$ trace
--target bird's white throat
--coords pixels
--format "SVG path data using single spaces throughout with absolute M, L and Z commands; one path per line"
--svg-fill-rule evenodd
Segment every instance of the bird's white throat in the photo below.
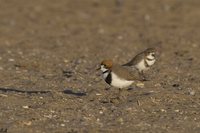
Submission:
M 101 65 L 101 68 L 100 68 L 103 74 L 102 73 L 103 79 L 106 79 L 107 75 L 108 77 L 109 71 L 107 68 L 106 69 L 104 65 Z
M 150 53 L 147 57 L 147 59 L 152 60 L 156 59 L 154 58 L 156 57 L 151 54 Z
M 100 68 L 103 73 L 107 71 L 108 69 L 104 67 L 106 66 L 102 65 L 101 64 Z
M 155 59 L 156 60 L 154 55 L 152 54 L 154 53 L 150 53 L 146 58 L 146 63 L 150 66 L 151 66 L 155 63 Z

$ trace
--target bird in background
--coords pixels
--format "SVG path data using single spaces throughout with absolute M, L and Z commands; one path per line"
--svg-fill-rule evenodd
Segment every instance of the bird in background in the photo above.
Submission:
M 147 79 L 144 74 L 144 72 L 148 70 L 155 64 L 156 60 L 156 56 L 157 50 L 154 48 L 149 48 L 147 49 L 142 52 L 138 54 L 134 57 L 127 63 L 122 65 L 122 66 L 126 66 L 132 68 L 133 70 L 137 69 L 143 80 L 147 80 Z

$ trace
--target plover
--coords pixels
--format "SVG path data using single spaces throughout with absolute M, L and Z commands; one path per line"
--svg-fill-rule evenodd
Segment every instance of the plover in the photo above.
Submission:
M 144 74 L 144 72 L 148 70 L 148 68 L 149 70 L 151 66 L 154 65 L 155 61 L 156 63 L 156 52 L 157 52 L 155 48 L 149 48 L 144 51 L 138 54 L 133 58 L 132 59 L 132 60 L 127 63 L 121 66 L 127 66 L 138 70 L 144 81 L 145 79 L 146 81 L 146 78 Z
M 103 72 L 102 73 L 103 78 L 106 82 L 107 83 L 112 86 L 118 88 L 125 88 L 129 86 L 136 81 L 140 80 L 140 78 L 137 71 L 138 70 L 134 71 L 128 67 L 119 65 L 118 64 L 114 64 L 111 60 L 105 60 L 103 61 L 102 61 L 99 69 Z

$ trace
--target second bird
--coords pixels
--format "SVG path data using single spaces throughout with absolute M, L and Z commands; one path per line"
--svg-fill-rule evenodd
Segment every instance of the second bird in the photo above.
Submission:
M 143 80 L 147 80 L 144 74 L 144 71 L 148 70 L 156 61 L 156 49 L 154 48 L 149 48 L 144 51 L 135 56 L 132 60 L 122 66 L 127 66 L 131 67 L 135 69 L 136 68 L 139 72 L 143 79 Z

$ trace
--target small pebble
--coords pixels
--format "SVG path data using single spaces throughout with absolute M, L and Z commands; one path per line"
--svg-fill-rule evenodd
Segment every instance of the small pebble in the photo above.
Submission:
M 191 88 L 188 88 L 188 94 L 191 95 L 195 95 L 195 91 Z
M 192 47 L 196 48 L 197 46 L 198 48 L 198 44 L 194 43 L 193 42 Z
M 194 96 L 195 95 L 195 91 L 193 90 L 189 90 L 189 95 L 190 95 Z
M 149 16 L 151 15 L 146 14 L 144 17 L 145 20 L 148 21 L 149 21 L 151 17 Z
M 6 52 L 10 54 L 13 52 L 9 50 Z
M 53 118 L 53 115 L 49 114 L 50 115 L 44 115 L 44 117 L 51 119 Z
M 123 36 L 118 36 L 117 38 L 118 40 L 122 40 L 123 38 Z
M 137 83 L 136 86 L 142 88 L 144 88 L 144 83 L 140 82 L 141 83 Z
M 16 60 L 13 59 L 12 58 L 8 59 L 8 61 L 12 62 Z
M 161 112 L 168 112 L 164 109 L 161 109 Z
M 23 52 L 21 51 L 19 51 L 18 54 L 23 55 Z
M 68 120 L 64 120 L 64 122 L 71 122 Z
M 30 121 L 26 121 L 28 122 L 23 122 L 24 125 L 28 126 L 32 125 L 32 122 Z
M 106 31 L 102 28 L 101 27 L 98 31 L 99 34 L 104 34 L 105 32 Z
M 100 114 L 103 114 L 103 111 L 99 111 Z
M 124 122 L 123 118 L 119 118 L 118 120 L 122 125 Z
M 21 106 L 25 109 L 28 109 L 30 107 L 28 106 Z
M 64 63 L 68 63 L 69 61 L 70 60 L 64 59 Z
M 176 109 L 178 110 L 174 110 L 175 112 L 179 112 L 181 110 Z
M 161 84 L 159 83 L 157 83 L 153 86 L 157 87 L 161 87 Z
M 51 113 L 55 113 L 55 111 L 54 110 L 50 110 Z
M 63 127 L 66 125 L 64 124 L 59 125 Z
M 5 68 L 1 67 L 0 66 L 0 70 L 3 70 Z

